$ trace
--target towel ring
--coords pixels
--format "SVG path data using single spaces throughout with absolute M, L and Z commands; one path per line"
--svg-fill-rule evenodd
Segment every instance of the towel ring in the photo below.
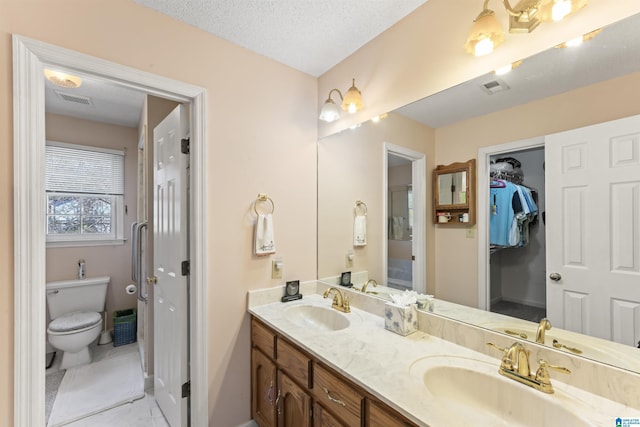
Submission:
M 254 211 L 258 216 L 259 214 L 257 209 L 257 205 L 260 203 L 268 203 L 272 206 L 269 213 L 273 214 L 275 210 L 275 204 L 272 199 L 265 194 L 259 194 L 254 202 Z
M 357 200 L 355 204 L 355 206 L 354 211 L 357 216 L 358 214 L 358 210 L 359 208 L 363 209 L 364 215 L 367 215 L 367 205 L 363 202 L 359 200 Z

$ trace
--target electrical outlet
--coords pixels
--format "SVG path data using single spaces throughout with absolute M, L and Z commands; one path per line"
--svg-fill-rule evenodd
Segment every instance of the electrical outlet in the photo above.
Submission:
M 282 278 L 283 262 L 280 260 L 272 260 L 272 279 L 278 279 Z
M 474 228 L 467 228 L 466 231 L 466 238 L 474 238 Z

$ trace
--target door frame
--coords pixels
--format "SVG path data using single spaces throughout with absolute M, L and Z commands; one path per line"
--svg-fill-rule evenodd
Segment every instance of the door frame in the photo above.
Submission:
M 384 207 L 382 243 L 383 259 L 383 278 L 386 285 L 388 274 L 388 155 L 393 154 L 410 160 L 412 164 L 412 185 L 414 220 L 414 226 L 412 234 L 412 254 L 415 259 L 412 263 L 412 275 L 413 289 L 420 293 L 426 293 L 427 287 L 426 276 L 426 154 L 387 142 L 383 146 L 383 172 L 382 203 Z M 415 260 L 423 260 L 423 262 L 415 262 Z M 421 230 L 416 233 L 416 229 Z
M 46 298 L 44 204 L 45 102 L 43 72 L 45 65 L 61 66 L 99 77 L 158 96 L 190 104 L 191 171 L 190 234 L 191 272 L 191 292 L 189 298 L 191 397 L 190 409 L 192 425 L 208 425 L 208 351 L 206 234 L 207 202 L 206 193 L 207 171 L 205 167 L 206 151 L 206 89 L 199 87 L 14 34 L 12 38 L 13 47 L 14 181 L 14 355 L 14 425 L 42 425 L 44 420 L 45 358 L 45 318 Z
M 477 171 L 477 223 L 478 245 L 478 308 L 487 312 L 490 308 L 491 291 L 490 280 L 490 260 L 489 247 L 490 243 L 489 210 L 490 161 L 491 156 L 498 154 L 535 148 L 544 147 L 545 141 L 544 136 L 531 138 L 508 143 L 478 148 Z M 486 189 L 486 192 L 479 190 Z

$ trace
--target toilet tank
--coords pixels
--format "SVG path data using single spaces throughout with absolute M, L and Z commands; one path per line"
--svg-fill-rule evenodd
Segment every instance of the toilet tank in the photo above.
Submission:
M 51 319 L 55 319 L 64 314 L 76 311 L 103 312 L 105 307 L 107 288 L 110 281 L 110 276 L 101 276 L 103 277 L 88 278 L 80 280 L 70 280 L 50 282 L 46 283 L 46 297 Z

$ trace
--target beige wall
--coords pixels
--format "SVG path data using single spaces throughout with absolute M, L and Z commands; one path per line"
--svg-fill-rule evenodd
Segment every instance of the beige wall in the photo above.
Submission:
M 367 122 L 357 129 L 345 131 L 320 140 L 318 144 L 318 206 L 318 277 L 338 276 L 342 271 L 355 271 L 368 270 L 369 277 L 383 282 L 382 269 L 383 260 L 382 241 L 387 238 L 382 233 L 384 209 L 382 205 L 383 173 L 383 143 L 388 142 L 426 154 L 426 172 L 434 169 L 434 130 L 397 114 L 389 114 L 388 118 L 377 123 Z M 364 201 L 368 206 L 367 223 L 367 246 L 353 248 L 353 211 L 356 200 Z M 427 215 L 427 254 L 433 254 L 434 228 Z M 427 284 L 433 284 L 434 273 L 433 257 L 427 257 Z M 355 258 L 351 269 L 345 268 L 345 255 L 351 248 L 354 252 Z M 432 203 L 431 188 L 427 184 L 426 205 L 429 213 Z
M 250 419 L 249 325 L 245 302 L 247 290 L 279 285 L 280 280 L 270 280 L 270 257 L 258 258 L 251 255 L 254 216 L 250 206 L 259 192 L 267 193 L 276 203 L 274 223 L 278 253 L 285 261 L 284 280 L 308 280 L 316 277 L 316 198 L 315 191 L 317 87 L 316 79 L 253 53 L 127 0 L 104 2 L 73 0 L 60 3 L 43 0 L 1 0 L 0 5 L 0 170 L 0 284 L 0 357 L 0 419 L 11 420 L 13 411 L 13 257 L 12 76 L 11 33 L 19 34 L 142 70 L 207 88 L 207 179 L 208 189 L 207 246 L 209 257 L 208 308 L 209 344 L 209 409 L 211 425 L 236 426 Z
M 130 283 L 131 261 L 131 241 L 127 240 L 123 245 L 72 247 L 55 247 L 46 249 L 46 281 L 73 279 L 77 277 L 77 264 L 79 259 L 85 259 L 87 278 L 105 275 L 112 277 L 107 294 L 108 324 L 111 328 L 113 311 L 136 307 L 136 295 L 127 295 L 124 289 Z M 125 237 L 129 237 L 129 225 L 136 219 L 137 137 L 137 129 L 77 119 L 51 114 L 46 114 L 46 136 L 48 140 L 120 150 L 125 150 L 125 193 L 124 202 L 127 207 L 124 217 L 124 225 Z
M 625 0 L 590 0 L 589 5 L 560 24 L 542 24 L 531 34 L 507 34 L 504 43 L 490 55 L 477 58 L 466 53 L 463 47 L 473 21 L 483 8 L 480 0 L 430 0 L 421 7 L 320 77 L 318 88 L 319 101 L 324 100 L 331 88 L 348 89 L 352 78 L 356 78 L 356 84 L 361 91 L 365 108 L 360 112 L 330 124 L 320 123 L 318 134 L 322 137 L 440 91 L 486 73 L 498 67 L 532 55 L 572 38 L 639 12 L 640 2 Z M 503 29 L 507 28 L 508 16 L 500 1 L 492 1 L 489 5 L 501 22 Z
M 439 165 L 477 157 L 478 148 L 522 140 L 599 123 L 633 115 L 640 114 L 640 72 L 576 90 L 488 115 L 457 123 L 453 125 L 436 129 L 436 157 Z M 477 258 L 478 254 L 477 237 L 472 239 L 466 238 L 464 229 L 437 228 L 436 233 L 436 297 L 476 307 L 478 303 L 477 281 L 478 271 Z M 456 257 L 446 256 L 455 252 Z

